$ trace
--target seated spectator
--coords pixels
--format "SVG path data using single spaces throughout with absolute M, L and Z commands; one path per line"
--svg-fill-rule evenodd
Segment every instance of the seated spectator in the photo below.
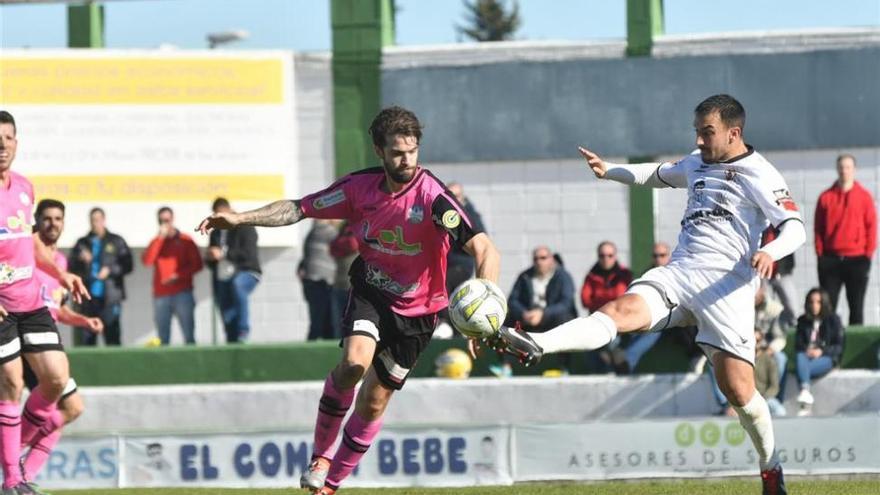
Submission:
M 598 259 L 586 276 L 581 291 L 581 300 L 584 307 L 591 313 L 595 312 L 605 304 L 624 294 L 628 286 L 633 280 L 632 272 L 618 262 L 616 245 L 609 241 L 604 241 L 597 246 L 597 255 Z M 639 338 L 649 334 L 636 334 L 627 338 L 625 342 L 618 338 L 602 350 L 598 351 L 598 355 L 602 363 L 600 367 L 605 368 L 612 366 L 621 373 L 627 373 L 631 369 L 625 352 L 620 346 L 625 347 Z
M 533 266 L 521 273 L 518 277 L 508 297 L 508 306 L 507 325 L 512 326 L 519 322 L 524 330 L 531 332 L 541 332 L 562 324 L 576 317 L 577 313 L 574 303 L 574 286 L 572 277 L 563 267 L 560 259 L 546 246 L 539 246 L 533 250 Z M 501 374 L 506 376 L 510 374 L 510 364 L 506 361 L 501 367 Z
M 805 303 L 805 314 L 798 318 L 795 343 L 796 349 L 796 372 L 800 390 L 797 400 L 801 409 L 797 415 L 808 415 L 815 399 L 810 390 L 811 380 L 825 375 L 840 362 L 844 346 L 844 327 L 839 317 L 833 312 L 830 298 L 827 292 L 819 288 L 813 288 L 807 295 Z
M 766 400 L 772 416 L 777 417 L 786 415 L 786 410 L 778 398 L 780 386 L 780 377 L 776 358 L 775 356 L 781 352 L 774 352 L 771 348 L 771 343 L 764 338 L 764 332 L 759 328 L 755 328 L 756 348 L 755 367 L 754 365 L 755 381 L 757 390 Z
M 763 341 L 767 344 L 766 352 L 773 357 L 777 365 L 777 373 L 780 379 L 778 400 L 783 400 L 785 384 L 787 357 L 783 351 L 786 344 L 786 335 L 781 322 L 785 312 L 783 304 L 773 296 L 773 292 L 768 290 L 763 282 L 758 288 L 755 295 L 755 327 L 761 332 Z

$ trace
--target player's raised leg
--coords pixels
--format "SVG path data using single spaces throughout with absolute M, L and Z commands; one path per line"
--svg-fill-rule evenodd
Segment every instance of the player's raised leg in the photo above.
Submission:
M 320 490 L 324 485 L 331 462 L 334 456 L 334 447 L 343 421 L 354 399 L 356 386 L 368 369 L 376 348 L 376 341 L 371 337 L 360 335 L 352 335 L 344 339 L 342 359 L 326 378 L 321 398 L 319 404 L 314 436 L 314 452 L 308 471 L 304 473 L 301 479 L 301 487 L 313 490 Z
M 537 363 L 544 354 L 572 351 L 598 349 L 612 342 L 617 334 L 649 329 L 652 325 L 651 293 L 628 293 L 604 305 L 597 311 L 587 317 L 577 318 L 543 333 L 528 333 L 515 328 L 503 327 L 498 332 L 496 347 L 517 356 L 527 365 Z M 661 296 L 656 294 L 657 303 L 662 305 Z
M 741 424 L 751 439 L 758 456 L 762 479 L 764 495 L 783 495 L 787 493 L 784 482 L 781 466 L 775 448 L 775 441 L 771 415 L 767 402 L 756 389 L 752 364 L 732 354 L 720 350 L 712 353 L 712 361 L 718 385 L 738 415 Z

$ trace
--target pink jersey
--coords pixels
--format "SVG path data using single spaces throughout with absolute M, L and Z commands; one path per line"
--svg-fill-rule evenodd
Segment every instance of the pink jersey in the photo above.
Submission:
M 370 286 L 383 295 L 395 313 L 409 317 L 428 315 L 439 311 L 448 305 L 445 283 L 447 254 L 453 242 L 464 244 L 478 233 L 461 207 L 441 181 L 424 168 L 419 168 L 411 182 L 398 193 L 390 194 L 381 190 L 385 180 L 384 169 L 377 167 L 349 174 L 322 191 L 303 197 L 301 206 L 306 216 L 314 218 L 347 219 L 357 239 L 360 253 L 350 272 L 353 286 Z
M 39 283 L 34 275 L 35 267 L 33 231 L 34 219 L 33 215 L 34 199 L 33 186 L 24 176 L 10 171 L 9 184 L 5 187 L 0 183 L 0 304 L 9 312 L 24 312 L 36 310 L 44 305 L 39 293 Z
M 40 297 L 45 305 L 49 310 L 56 323 L 59 319 L 58 314 L 61 307 L 67 294 L 67 290 L 63 288 L 58 280 L 37 267 L 35 275 L 40 284 Z M 54 253 L 54 261 L 59 268 L 66 271 L 68 266 L 67 258 L 57 249 Z

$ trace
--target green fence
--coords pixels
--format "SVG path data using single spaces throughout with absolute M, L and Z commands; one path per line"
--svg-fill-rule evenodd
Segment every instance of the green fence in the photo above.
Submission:
M 72 374 L 80 385 L 91 386 L 257 382 L 310 380 L 322 380 L 339 359 L 341 352 L 336 342 L 323 341 L 306 343 L 155 348 L 75 348 L 69 350 Z M 880 327 L 854 327 L 847 330 L 846 345 L 842 368 L 878 368 L 877 355 L 880 344 Z M 683 372 L 687 370 L 688 358 L 683 348 L 665 335 L 644 357 L 635 371 L 643 373 Z M 450 347 L 466 348 L 465 340 L 433 341 L 418 362 L 411 377 L 433 376 L 435 357 Z M 537 375 L 548 369 L 561 367 L 559 356 L 549 356 L 538 366 L 529 369 L 515 364 L 515 375 Z M 474 363 L 473 376 L 488 376 L 488 365 L 498 362 L 498 357 L 489 351 Z M 569 370 L 574 374 L 585 374 L 590 370 L 585 353 L 576 353 L 570 356 Z M 789 335 L 788 353 L 793 357 L 793 335 Z

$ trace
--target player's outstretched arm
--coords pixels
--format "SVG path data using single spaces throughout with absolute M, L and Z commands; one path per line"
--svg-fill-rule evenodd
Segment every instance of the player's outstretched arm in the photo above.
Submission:
M 239 225 L 246 225 L 270 227 L 274 227 L 290 225 L 302 220 L 305 216 L 300 204 L 300 200 L 279 200 L 257 209 L 239 213 L 231 212 L 216 213 L 204 219 L 196 229 L 204 235 L 214 229 L 231 229 Z
M 587 163 L 597 178 L 602 179 L 606 177 L 607 171 L 607 167 L 604 161 L 595 153 L 586 148 L 578 146 L 578 150 L 587 162 Z
M 618 164 L 604 161 L 599 155 L 586 148 L 578 146 L 578 150 L 594 174 L 597 178 L 611 180 L 630 185 L 643 185 L 655 188 L 678 187 L 687 187 L 686 177 L 675 165 L 658 163 Z M 661 177 L 661 166 L 663 171 L 663 177 Z
M 484 233 L 479 233 L 469 240 L 464 246 L 465 250 L 475 258 L 477 278 L 481 278 L 489 280 L 497 284 L 500 271 L 500 254 L 489 237 Z

